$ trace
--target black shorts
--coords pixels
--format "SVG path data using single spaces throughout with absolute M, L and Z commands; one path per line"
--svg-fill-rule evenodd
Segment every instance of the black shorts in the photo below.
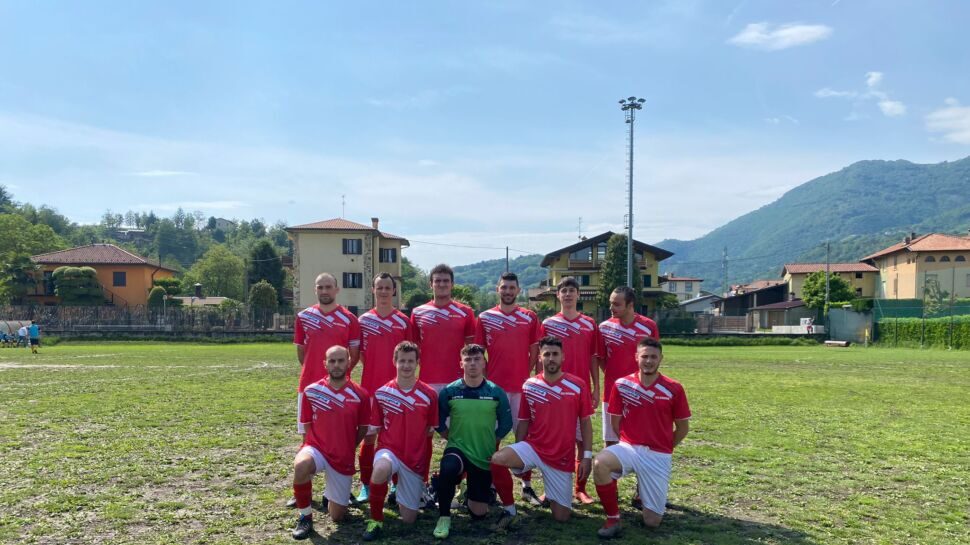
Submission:
M 491 492 L 492 476 L 489 469 L 483 469 L 471 463 L 460 449 L 453 447 L 444 449 L 443 456 L 452 455 L 456 455 L 461 459 L 463 468 L 467 476 L 467 484 L 466 495 L 469 500 L 483 503 L 487 503 L 491 501 L 493 497 Z
M 30 344 L 33 346 L 39 346 L 40 342 L 40 339 L 38 338 L 31 338 L 30 340 Z

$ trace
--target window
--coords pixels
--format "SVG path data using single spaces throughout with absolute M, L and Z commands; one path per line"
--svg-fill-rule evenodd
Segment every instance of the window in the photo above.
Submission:
M 855 291 L 856 297 L 862 297 L 862 288 L 856 288 Z
M 856 272 L 855 274 L 855 278 L 858 279 L 862 279 L 863 277 L 863 273 L 861 272 Z
M 119 272 L 115 271 L 117 272 L 113 272 L 113 276 L 112 287 L 126 287 L 126 272 L 123 271 Z
M 578 279 L 580 286 L 589 286 L 590 284 L 590 275 L 580 275 L 579 274 Z
M 592 261 L 591 252 L 591 247 L 586 247 L 570 253 L 569 257 L 570 261 Z
M 942 262 L 950 262 L 950 260 L 949 256 L 942 256 L 939 261 Z
M 646 288 L 652 287 L 652 275 L 643 275 L 642 278 L 643 283 L 643 287 Z
M 379 262 L 384 263 L 397 263 L 397 248 L 381 248 L 379 251 Z
M 936 260 L 935 257 L 931 256 L 927 256 L 924 261 L 928 263 L 937 261 Z
M 693 289 L 692 281 L 686 281 L 685 284 L 684 290 L 687 292 L 691 292 L 693 291 L 692 287 Z
M 343 239 L 343 254 L 348 255 L 358 255 L 362 254 L 362 239 Z
M 345 272 L 343 275 L 343 288 L 363 288 L 363 273 L 349 273 Z
M 643 252 L 641 251 L 635 251 L 635 259 L 637 263 L 643 262 L 645 261 L 645 257 Z
M 675 282 L 668 282 L 668 291 L 671 292 L 676 292 L 677 290 L 677 283 Z
M 596 247 L 596 260 L 604 260 L 606 256 L 606 251 L 607 245 L 604 241 L 603 243 L 599 243 Z
M 959 255 L 953 260 L 956 262 L 965 262 L 966 260 L 964 256 L 963 255 Z

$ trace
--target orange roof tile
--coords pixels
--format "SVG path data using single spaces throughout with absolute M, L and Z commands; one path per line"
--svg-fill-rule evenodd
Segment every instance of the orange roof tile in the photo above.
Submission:
M 782 276 L 787 272 L 793 274 L 801 274 L 817 272 L 822 272 L 826 270 L 826 263 L 791 263 L 783 265 Z M 877 268 L 871 265 L 864 263 L 832 263 L 827 266 L 831 272 L 878 272 Z
M 376 231 L 373 227 L 351 221 L 341 218 L 332 218 L 332 219 L 294 226 L 288 227 L 287 231 L 300 230 L 328 230 L 351 231 Z M 401 240 L 407 242 L 405 238 L 378 230 L 381 236 L 391 239 Z
M 61 265 L 143 265 L 169 270 L 174 270 L 152 262 L 112 244 L 102 243 L 96 243 L 74 248 L 31 256 L 31 260 L 38 264 Z
M 886 248 L 863 258 L 861 261 L 866 261 L 898 252 L 905 251 L 917 252 L 940 251 L 970 251 L 970 238 L 936 233 L 931 233 L 914 238 L 908 242 L 900 242 Z

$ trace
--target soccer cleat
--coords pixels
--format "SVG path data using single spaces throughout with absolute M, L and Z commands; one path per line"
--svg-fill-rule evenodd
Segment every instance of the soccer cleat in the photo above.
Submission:
M 493 527 L 493 531 L 500 533 L 504 533 L 509 530 L 516 516 L 510 513 L 506 510 L 502 508 L 498 519 Z
M 320 505 L 320 509 L 324 511 L 328 511 L 329 507 L 329 499 L 324 495 L 322 495 L 321 498 Z
M 437 495 L 436 491 L 437 479 L 436 477 L 432 477 L 431 481 L 422 494 L 421 502 L 423 509 L 432 510 L 437 508 Z
M 299 518 L 295 527 L 292 532 L 292 537 L 297 540 L 301 540 L 306 539 L 313 534 L 312 516 L 308 515 L 301 515 Z
M 541 506 L 542 502 L 531 486 L 527 486 L 522 488 L 522 499 L 535 506 Z
M 369 500 L 369 485 L 362 485 L 359 493 L 355 499 L 355 502 L 359 504 L 367 503 Z
M 551 506 L 551 500 L 549 500 L 545 494 L 544 494 L 539 497 L 542 507 L 546 508 L 550 508 Z
M 363 541 L 371 541 L 375 540 L 379 538 L 382 531 L 383 525 L 382 521 L 368 520 L 366 528 L 362 536 Z
M 586 493 L 586 492 L 582 490 L 576 492 L 574 496 L 576 500 L 585 505 L 589 505 L 595 503 L 595 500 Z
M 396 493 L 397 489 L 396 485 L 392 483 L 389 489 L 389 492 L 386 503 L 390 506 L 393 507 L 397 505 Z
M 296 499 L 295 497 L 291 497 L 287 500 L 286 504 L 286 508 L 296 508 L 296 503 L 297 505 Z
M 439 517 L 433 532 L 434 537 L 438 539 L 446 539 L 449 535 L 450 531 L 451 517 Z
M 614 538 L 619 536 L 621 531 L 621 525 L 618 521 L 611 525 L 607 524 L 597 530 L 597 535 L 602 538 L 609 539 Z

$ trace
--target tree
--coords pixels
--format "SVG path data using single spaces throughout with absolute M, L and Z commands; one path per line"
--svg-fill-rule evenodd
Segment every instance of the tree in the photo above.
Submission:
M 176 278 L 156 278 L 153 282 L 153 286 L 158 286 L 164 289 L 166 294 L 175 296 L 182 293 L 182 284 L 180 280 Z
M 4 185 L 0 185 L 0 212 L 5 212 L 13 210 L 15 204 L 13 200 L 12 195 Z
M 938 278 L 927 278 L 925 281 L 923 297 L 923 308 L 925 317 L 938 317 L 942 312 L 946 300 L 950 297 L 950 293 L 942 288 Z
M 249 303 L 256 325 L 260 327 L 266 327 L 270 324 L 273 314 L 278 308 L 277 292 L 273 286 L 264 280 L 260 281 L 252 285 L 249 295 Z
M 243 261 L 222 245 L 214 245 L 192 267 L 188 276 L 203 285 L 203 292 L 207 295 L 228 297 L 237 300 L 242 300 L 245 295 L 244 290 L 245 268 Z
M 259 240 L 253 247 L 249 255 L 249 262 L 247 272 L 248 282 L 252 286 L 264 280 L 272 286 L 278 298 L 277 302 L 282 303 L 282 292 L 284 280 L 284 271 L 281 258 L 270 240 L 264 238 Z
M 95 269 L 88 267 L 77 267 L 63 266 L 54 270 L 52 276 L 55 286 L 55 295 L 61 298 L 61 305 L 89 306 L 104 304 L 104 295 L 97 278 Z
M 808 275 L 805 280 L 802 287 L 802 299 L 809 308 L 822 309 L 825 305 L 825 271 L 818 271 Z M 855 294 L 849 282 L 834 274 L 830 274 L 829 281 L 829 301 L 849 301 L 855 298 Z
M 166 291 L 163 287 L 156 285 L 151 290 L 148 297 L 147 306 L 152 309 L 164 308 L 164 300 L 166 296 Z
M 657 303 L 657 309 L 669 310 L 679 308 L 679 301 L 676 295 L 669 293 L 664 293 L 658 298 Z
M 597 296 L 597 306 L 602 309 L 609 309 L 609 298 L 615 288 L 627 285 L 627 236 L 620 234 L 613 234 L 607 242 L 606 254 L 600 269 L 600 284 Z M 634 263 L 633 287 L 637 296 L 637 305 L 642 294 L 643 280 L 639 269 Z
M 452 294 L 452 298 L 473 307 L 475 306 L 475 295 L 476 291 L 474 287 L 466 285 L 457 284 L 453 286 Z
M 3 263 L 0 275 L 0 301 L 9 302 L 16 304 L 23 304 L 25 297 L 31 286 L 37 283 L 35 275 L 39 268 L 27 255 L 15 255 L 9 260 Z
M 0 238 L 0 260 L 6 261 L 17 255 L 34 255 L 65 248 L 64 241 L 47 225 L 33 225 L 21 216 L 13 214 L 0 214 Z

